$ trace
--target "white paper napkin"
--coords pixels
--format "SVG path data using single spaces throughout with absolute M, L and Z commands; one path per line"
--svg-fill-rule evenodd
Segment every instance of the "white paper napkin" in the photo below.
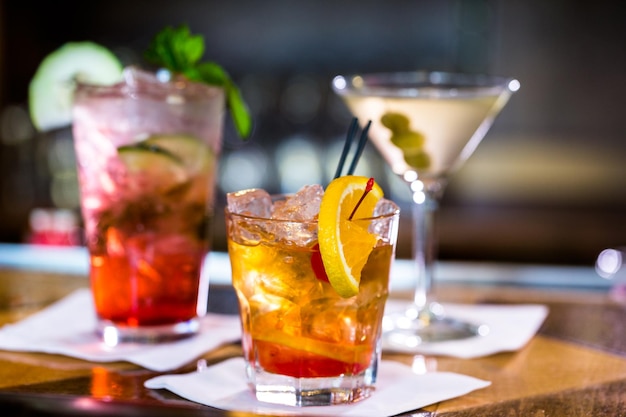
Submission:
M 151 345 L 131 343 L 123 343 L 113 347 L 105 345 L 95 333 L 96 319 L 89 289 L 80 289 L 45 309 L 17 323 L 6 325 L 0 329 L 0 350 L 39 352 L 64 355 L 90 361 L 101 362 L 128 361 L 151 370 L 163 372 L 175 369 L 192 361 L 202 354 L 224 343 L 239 340 L 241 335 L 239 318 L 235 316 L 209 314 L 201 319 L 201 332 L 193 337 L 178 341 Z
M 181 375 L 163 375 L 148 380 L 144 383 L 145 387 L 153 389 L 166 389 L 182 397 L 195 402 L 224 410 L 275 415 L 312 415 L 377 417 L 392 416 L 400 413 L 417 409 L 442 401 L 464 395 L 472 391 L 489 386 L 491 382 L 464 375 L 446 372 L 439 372 L 420 374 L 414 373 L 410 367 L 395 361 L 382 361 L 379 367 L 376 389 L 370 398 L 350 405 L 299 407 L 265 403 L 258 401 L 246 383 L 243 358 L 232 358 L 198 372 Z
M 389 343 L 387 339 L 383 337 L 383 349 L 388 351 L 450 356 L 467 359 L 491 355 L 499 352 L 516 351 L 524 347 L 535 334 L 544 321 L 548 313 L 548 308 L 543 305 L 530 304 L 518 305 L 483 305 L 443 304 L 447 316 L 477 325 L 486 325 L 488 331 L 485 335 L 452 341 L 424 343 L 411 347 L 404 347 Z M 406 301 L 392 300 L 387 303 L 385 313 L 402 312 L 406 307 Z

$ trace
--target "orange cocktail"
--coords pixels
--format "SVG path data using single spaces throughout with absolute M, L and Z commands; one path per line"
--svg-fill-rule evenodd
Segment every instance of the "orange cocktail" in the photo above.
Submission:
M 385 245 L 374 249 L 362 274 L 359 294 L 353 299 L 346 300 L 339 296 L 329 284 L 316 276 L 310 262 L 315 255 L 313 248 L 291 248 L 284 244 L 249 246 L 230 241 L 229 249 L 233 263 L 233 283 L 238 292 L 246 319 L 244 347 L 249 361 L 258 363 L 265 371 L 298 378 L 328 377 L 340 375 L 357 375 L 369 367 L 375 350 L 384 304 L 387 298 L 390 262 L 392 258 L 392 245 Z
M 312 405 L 351 402 L 368 395 L 375 378 L 375 367 L 380 356 L 379 342 L 384 305 L 388 295 L 389 273 L 394 254 L 398 215 L 396 206 L 390 203 L 387 210 L 368 220 L 376 234 L 376 245 L 370 253 L 362 270 L 357 294 L 347 298 L 340 295 L 328 281 L 321 259 L 317 237 L 317 220 L 292 220 L 264 218 L 227 211 L 228 247 L 232 268 L 233 283 L 239 299 L 243 331 L 242 343 L 248 366 L 248 376 L 260 400 L 299 405 Z

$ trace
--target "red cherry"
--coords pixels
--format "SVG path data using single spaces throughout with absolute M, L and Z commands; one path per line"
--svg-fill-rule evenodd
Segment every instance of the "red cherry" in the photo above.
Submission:
M 312 249 L 313 249 L 311 260 L 311 265 L 314 273 L 317 279 L 324 282 L 329 282 L 323 263 L 320 251 L 319 250 L 319 244 L 315 244 Z

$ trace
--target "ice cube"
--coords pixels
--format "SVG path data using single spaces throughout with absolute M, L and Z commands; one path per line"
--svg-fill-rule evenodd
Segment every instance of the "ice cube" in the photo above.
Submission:
M 301 221 L 312 220 L 316 219 L 319 213 L 321 201 L 324 191 L 322 185 L 308 185 L 303 187 L 296 193 L 285 200 L 284 203 L 275 205 L 272 217 L 275 219 Z
M 354 343 L 359 342 L 362 331 L 361 321 L 358 316 L 359 312 L 354 306 L 347 302 L 343 306 L 334 297 L 326 299 L 323 298 L 311 301 L 307 306 L 302 308 L 301 313 L 303 323 L 307 323 L 307 327 L 303 331 L 305 335 L 312 338 L 335 342 Z
M 272 211 L 272 200 L 270 195 L 265 190 L 259 189 L 249 189 L 227 194 L 227 206 L 229 211 L 233 213 L 265 219 L 270 219 Z M 251 245 L 255 245 L 272 233 L 268 231 L 269 225 L 265 220 L 261 220 L 241 218 L 233 218 L 229 235 L 233 240 L 242 244 Z
M 389 222 L 387 218 L 382 218 L 384 219 L 375 220 L 370 223 L 369 228 L 369 232 L 374 234 L 380 237 L 387 237 L 392 235 L 390 228 L 392 225 L 397 227 L 397 223 L 393 223 Z M 385 215 L 389 215 L 395 212 L 399 211 L 399 208 L 392 200 L 382 199 L 378 201 L 373 213 L 373 217 L 377 217 Z
M 271 224 L 271 232 L 276 236 L 277 240 L 290 243 L 300 247 L 307 247 L 312 245 L 317 239 L 317 219 L 324 190 L 321 185 L 309 185 L 304 187 L 294 194 L 274 203 L 272 218 L 278 221 Z
M 227 204 L 229 211 L 239 214 L 277 220 L 273 222 L 260 222 L 256 224 L 252 221 L 245 221 L 246 232 L 240 230 L 238 234 L 249 241 L 259 240 L 262 234 L 268 233 L 274 236 L 274 240 L 285 242 L 301 247 L 310 247 L 317 239 L 317 219 L 324 190 L 321 185 L 310 185 L 304 187 L 295 194 L 272 204 L 272 197 L 263 189 L 251 189 L 227 194 Z
M 276 221 L 270 225 L 269 231 L 273 234 L 275 240 L 291 245 L 303 248 L 311 247 L 318 240 L 317 229 L 317 223 L 315 222 Z
M 286 299 L 269 294 L 259 293 L 250 298 L 250 308 L 254 323 L 253 327 L 260 333 L 264 333 L 271 329 L 279 330 L 292 335 L 301 335 L 300 305 L 294 303 Z
M 272 199 L 267 191 L 260 189 L 249 189 L 227 194 L 227 206 L 229 211 L 233 213 L 257 217 L 264 218 L 270 218 L 272 213 Z
M 290 302 L 291 303 L 308 298 L 308 295 L 315 291 L 320 284 L 311 280 L 280 279 L 272 276 L 262 275 L 257 282 L 259 292 L 263 293 L 265 297 L 271 298 L 280 303 Z M 289 277 L 289 275 L 283 275 L 282 278 Z
M 399 208 L 393 201 L 385 199 L 380 199 L 377 203 L 374 210 L 373 215 L 375 217 L 388 214 L 391 214 L 399 210 Z

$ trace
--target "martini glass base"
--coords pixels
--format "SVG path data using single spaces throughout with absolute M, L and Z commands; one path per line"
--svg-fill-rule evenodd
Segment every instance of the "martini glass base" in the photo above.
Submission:
M 383 346 L 392 350 L 409 350 L 423 344 L 459 340 L 485 335 L 488 331 L 486 326 L 461 321 L 427 309 L 415 314 L 415 308 L 410 308 L 405 312 L 401 312 L 385 315 L 383 325 Z M 442 307 L 435 303 L 439 309 Z

